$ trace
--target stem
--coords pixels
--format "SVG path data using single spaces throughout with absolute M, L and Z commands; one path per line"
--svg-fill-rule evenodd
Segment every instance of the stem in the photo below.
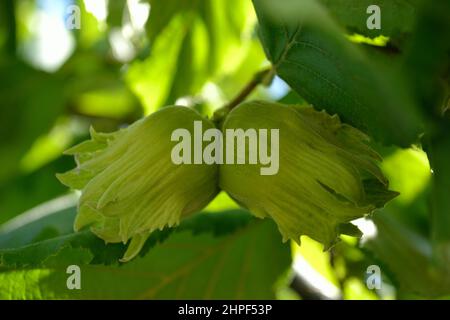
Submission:
M 220 108 L 214 113 L 213 118 L 213 122 L 220 123 L 223 118 L 234 108 L 246 99 L 253 91 L 259 84 L 269 84 L 273 78 L 274 72 L 274 68 L 270 68 L 257 72 L 248 84 L 228 103 L 224 106 Z
M 268 74 L 272 71 L 271 67 L 270 69 L 266 69 L 259 72 L 255 74 L 250 82 L 239 92 L 237 96 L 230 101 L 225 107 L 226 108 L 230 111 L 239 104 L 247 98 L 257 86 L 263 82 Z

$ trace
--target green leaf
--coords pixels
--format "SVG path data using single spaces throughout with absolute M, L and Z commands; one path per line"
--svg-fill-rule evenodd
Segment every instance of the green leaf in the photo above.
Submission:
M 55 172 L 61 172 L 66 171 L 73 166 L 73 160 L 66 157 L 61 157 L 56 160 L 29 174 L 17 176 L 0 186 L 0 224 L 40 204 L 65 193 L 68 190 L 58 181 L 54 175 Z
M 188 17 L 184 28 L 195 33 L 200 24 L 204 30 L 206 37 L 203 42 L 197 41 L 195 47 L 196 51 L 204 45 L 210 53 L 204 61 L 209 70 L 213 73 L 222 68 L 231 69 L 238 64 L 245 52 L 243 45 L 244 42 L 242 36 L 252 24 L 254 17 L 251 13 L 249 2 L 238 0 L 219 1 L 201 0 L 184 1 L 172 0 L 149 0 L 151 7 L 150 17 L 147 23 L 147 30 L 150 41 L 155 41 L 172 20 L 178 16 Z M 190 54 L 196 55 L 195 51 Z
M 76 214 L 76 205 L 78 198 L 75 194 L 63 196 L 44 203 L 29 210 L 1 225 L 0 226 L 0 249 L 13 248 L 21 247 L 33 243 L 56 237 L 73 233 L 73 224 Z
M 290 265 L 290 247 L 282 244 L 276 226 L 269 220 L 256 220 L 240 210 L 211 214 L 200 214 L 180 226 L 163 242 L 153 241 L 140 258 L 119 266 L 84 265 L 84 263 L 106 263 L 121 256 L 118 247 L 123 245 L 106 246 L 87 232 L 80 233 L 48 241 L 12 251 L 1 251 L 0 255 L 3 266 L 26 265 L 41 260 L 41 267 L 23 270 L 13 269 L 4 270 L 0 275 L 0 298 L 49 299 L 53 298 L 114 299 L 165 299 L 169 298 L 192 299 L 206 298 L 217 299 L 265 299 L 274 298 L 273 286 L 276 280 Z M 72 264 L 80 264 L 82 290 L 68 290 L 66 286 L 67 276 L 65 267 Z
M 173 19 L 153 43 L 151 55 L 143 61 L 137 61 L 130 65 L 129 69 L 126 75 L 126 79 L 132 90 L 140 99 L 144 106 L 145 113 L 149 114 L 161 107 L 169 96 L 176 70 L 178 58 L 186 29 L 184 25 L 184 17 L 180 15 Z
M 449 102 L 444 100 L 449 98 L 445 96 L 446 88 L 443 80 L 448 77 L 449 73 L 450 49 L 450 42 L 448 39 L 450 32 L 450 2 L 446 0 L 424 1 L 423 2 L 418 13 L 418 20 L 414 30 L 414 35 L 411 40 L 405 53 L 405 64 L 404 68 L 413 89 L 415 95 L 425 113 L 434 116 L 441 117 L 444 104 Z
M 26 268 L 47 267 L 52 268 L 64 265 L 70 260 L 70 264 L 79 264 L 83 265 L 91 263 L 102 263 L 107 264 L 116 263 L 124 251 L 123 245 L 119 244 L 110 245 L 106 246 L 102 240 L 98 238 L 89 231 L 83 231 L 81 232 L 46 240 L 15 249 L 4 249 L 0 250 L 0 270 Z
M 147 22 L 146 27 L 147 34 L 150 41 L 154 41 L 160 34 L 169 24 L 172 19 L 180 13 L 184 14 L 188 13 L 194 9 L 198 4 L 199 0 L 188 1 L 168 0 L 163 1 L 159 0 L 146 0 L 150 3 L 151 9 L 150 16 Z
M 128 80 L 132 88 L 140 97 L 146 107 L 146 112 L 150 113 L 164 105 L 173 105 L 179 97 L 197 97 L 206 83 L 212 80 L 221 81 L 223 77 L 240 71 L 246 57 L 253 52 L 251 44 L 256 42 L 251 38 L 251 28 L 256 20 L 249 2 L 239 0 L 221 1 L 197 0 L 180 2 L 171 0 L 167 1 L 150 0 L 151 7 L 150 16 L 146 26 L 151 48 L 150 56 L 143 62 L 135 62 L 129 71 Z M 261 59 L 255 59 L 254 63 L 259 63 L 256 69 L 251 70 L 251 74 L 260 68 Z
M 384 159 L 382 165 L 382 169 L 389 181 L 390 187 L 401 194 L 387 206 L 389 215 L 396 219 L 398 222 L 416 232 L 424 237 L 428 237 L 430 228 L 429 213 L 429 200 L 431 171 L 426 152 L 416 148 L 407 149 L 393 148 L 388 148 L 392 151 L 388 154 L 384 153 Z
M 272 63 L 277 74 L 282 78 L 298 93 L 316 108 L 323 109 L 332 114 L 338 113 L 342 120 L 358 128 L 385 143 L 406 146 L 414 142 L 421 131 L 421 118 L 414 101 L 395 67 L 387 68 L 367 57 L 357 45 L 350 42 L 327 14 L 326 10 L 314 1 L 303 1 L 291 9 L 267 0 L 253 0 L 260 25 L 260 38 L 267 56 Z
M 390 216 L 389 209 L 384 209 L 384 212 L 375 215 L 373 219 L 377 229 L 376 237 L 369 240 L 364 244 L 364 248 L 370 251 L 374 256 L 382 265 L 382 270 L 386 272 L 392 276 L 399 286 L 400 290 L 404 292 L 418 294 L 427 297 L 436 297 L 450 294 L 450 273 L 446 270 L 432 263 L 432 252 L 431 243 L 407 227 L 401 224 Z
M 20 160 L 31 146 L 37 137 L 49 131 L 58 116 L 62 113 L 64 105 L 62 82 L 56 76 L 35 70 L 19 61 L 14 60 L 8 61 L 0 60 L 0 94 L 2 98 L 0 112 L 0 152 L 1 156 L 0 175 L 0 184 L 14 176 L 19 170 Z
M 210 74 L 207 63 L 210 46 L 209 47 L 208 31 L 203 22 L 192 14 L 184 18 L 186 25 L 189 25 L 189 30 L 183 40 L 177 62 L 177 69 L 175 70 L 174 79 L 169 96 L 167 97 L 166 104 L 174 104 L 177 98 L 198 93 L 206 79 Z
M 361 34 L 365 36 L 373 38 L 381 35 L 390 37 L 390 41 L 396 41 L 401 40 L 412 32 L 416 16 L 418 0 L 327 0 L 319 0 L 330 12 L 339 23 L 346 28 L 348 32 Z M 367 12 L 367 8 L 372 5 L 376 5 L 380 7 L 381 13 L 381 29 L 367 29 L 367 19 L 371 16 Z
M 446 162 L 445 157 L 433 163 L 435 159 L 431 158 L 433 164 L 438 164 L 432 176 L 426 153 L 417 149 L 397 149 L 385 158 L 382 168 L 394 189 L 400 191 L 400 196 L 394 200 L 373 216 L 376 231 L 362 241 L 363 248 L 369 253 L 368 257 L 373 256 L 380 265 L 381 269 L 394 281 L 399 291 L 399 296 L 414 294 L 424 297 L 435 297 L 450 293 L 450 271 L 448 263 L 439 263 L 436 252 L 438 242 L 432 243 L 435 235 L 440 234 L 440 244 L 445 244 L 445 238 L 448 238 L 448 224 L 445 220 L 448 212 L 443 205 L 436 212 L 432 212 L 432 219 L 430 219 L 430 185 L 439 181 L 439 187 L 435 186 L 435 191 L 431 193 L 431 204 L 435 200 L 440 199 L 440 204 L 445 205 L 444 199 L 448 198 L 445 185 L 441 184 L 446 180 L 440 169 Z

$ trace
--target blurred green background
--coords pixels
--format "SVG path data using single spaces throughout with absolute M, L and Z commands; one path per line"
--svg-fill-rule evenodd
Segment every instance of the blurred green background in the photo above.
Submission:
M 70 146 L 87 138 L 90 126 L 101 132 L 110 132 L 127 125 L 163 106 L 175 104 L 194 108 L 208 116 L 235 96 L 256 73 L 269 65 L 257 34 L 257 19 L 251 0 L 167 0 L 163 1 L 107 0 L 1 0 L 0 8 L 0 249 L 7 250 L 70 234 L 78 195 L 60 184 L 55 177 L 55 173 L 70 170 L 74 164 L 71 157 L 62 156 L 62 152 Z M 356 222 L 365 233 L 361 241 L 347 236 L 329 252 L 322 252 L 322 245 L 306 237 L 302 237 L 302 246 L 290 245 L 290 259 L 278 268 L 283 271 L 270 278 L 275 297 L 282 299 L 314 298 L 353 299 L 448 298 L 450 293 L 449 265 L 441 266 L 434 258 L 429 200 L 432 177 L 427 155 L 419 145 L 410 148 L 386 147 L 373 143 L 385 159 L 381 167 L 391 182 L 391 188 L 402 194 L 374 216 L 373 220 L 363 219 Z M 17 293 L 28 284 L 42 287 L 36 267 L 5 268 L 0 274 L 0 283 L 8 284 L 11 292 L 4 292 L 1 298 L 64 298 L 67 294 L 56 291 L 49 295 Z M 270 87 L 258 87 L 251 97 L 295 103 L 304 102 L 281 78 L 275 77 Z M 369 265 L 378 265 L 382 272 L 382 289 L 370 290 L 366 284 Z M 222 193 L 205 211 L 213 212 L 234 209 L 238 207 Z M 368 38 L 346 30 L 352 41 L 368 47 Z M 132 291 L 122 298 L 139 298 L 139 293 Z M 139 271 L 145 272 L 145 262 L 137 262 Z M 101 298 L 103 293 L 99 291 L 92 297 Z M 250 293 L 241 298 L 253 298 Z M 41 290 L 52 290 L 52 285 Z M 449 197 L 450 190 L 444 189 Z

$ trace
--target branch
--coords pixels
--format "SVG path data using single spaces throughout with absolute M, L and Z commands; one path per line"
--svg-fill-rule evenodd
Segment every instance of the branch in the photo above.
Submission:
M 259 84 L 266 84 L 266 85 L 270 83 L 274 75 L 274 68 L 269 68 L 261 71 L 255 74 L 251 80 L 229 103 L 215 111 L 212 120 L 217 123 L 220 123 L 230 111 L 246 99 L 253 91 Z
M 237 96 L 230 101 L 224 108 L 225 108 L 229 111 L 230 111 L 239 104 L 247 98 L 257 86 L 265 81 L 267 76 L 272 72 L 272 68 L 268 68 L 261 71 L 255 74 L 251 81 L 239 92 Z

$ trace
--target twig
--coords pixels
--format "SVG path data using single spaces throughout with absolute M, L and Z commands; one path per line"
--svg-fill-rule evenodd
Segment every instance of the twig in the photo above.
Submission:
M 225 107 L 229 111 L 231 110 L 247 98 L 252 92 L 259 84 L 263 83 L 267 76 L 272 72 L 272 68 L 268 68 L 270 69 L 265 69 L 255 74 L 251 81 L 239 92 L 237 96 L 230 101 Z
M 237 94 L 237 96 L 224 106 L 215 111 L 212 119 L 215 123 L 220 124 L 221 122 L 231 110 L 245 100 L 259 84 L 267 84 L 271 81 L 274 74 L 274 68 L 269 68 L 261 71 L 255 74 L 251 81 Z

